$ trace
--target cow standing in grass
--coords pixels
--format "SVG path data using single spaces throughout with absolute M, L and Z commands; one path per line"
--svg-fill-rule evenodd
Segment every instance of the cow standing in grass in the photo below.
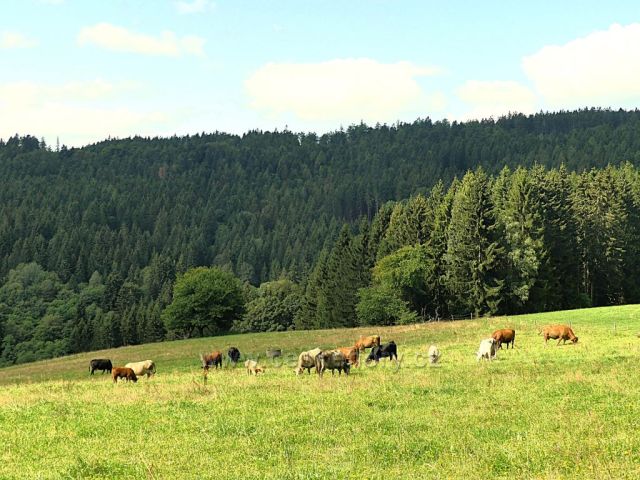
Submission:
M 501 349 L 503 343 L 507 345 L 506 348 L 508 349 L 510 343 L 512 349 L 514 348 L 515 338 L 515 334 L 516 334 L 515 330 L 511 329 L 500 329 L 493 332 L 492 337 L 497 343 L 497 348 Z
M 441 354 L 437 346 L 433 345 L 432 344 L 429 348 L 428 353 L 428 358 L 430 363 L 432 364 L 436 364 L 441 356 Z
M 394 359 L 394 357 L 397 362 L 397 346 L 393 340 L 381 346 L 377 346 L 373 347 L 366 361 L 367 364 L 372 361 L 375 361 L 377 364 L 381 358 L 389 357 L 390 361 Z
M 130 368 L 135 372 L 137 376 L 141 377 L 145 375 L 148 378 L 156 373 L 156 368 L 155 363 L 151 360 L 146 360 L 145 361 L 126 363 L 125 367 Z
M 352 366 L 357 367 L 359 366 L 359 349 L 354 346 L 352 347 L 341 347 L 337 348 L 345 357 L 349 362 Z
M 560 342 L 566 343 L 567 340 L 570 340 L 574 344 L 578 342 L 578 338 L 570 327 L 566 325 L 549 325 L 543 327 L 539 334 L 543 335 L 546 344 L 549 338 L 554 339 L 558 339 L 557 345 L 560 345 Z
M 316 368 L 316 356 L 322 352 L 321 348 L 316 348 L 311 350 L 300 353 L 295 371 L 296 375 L 300 375 L 306 368 L 309 375 L 311 368 Z
M 241 354 L 238 348 L 234 347 L 230 347 L 227 353 L 231 363 L 235 366 L 238 362 L 240 360 Z
M 205 355 L 201 354 L 200 356 L 202 364 L 202 368 L 207 372 L 212 365 L 215 368 L 222 368 L 223 354 L 219 351 L 215 351 Z
M 373 335 L 366 337 L 362 336 L 356 341 L 355 346 L 358 350 L 364 352 L 366 348 L 372 348 L 376 346 L 381 346 L 381 339 L 379 335 Z
M 101 370 L 103 374 L 106 372 L 112 373 L 112 363 L 110 359 L 92 359 L 90 362 L 90 374 L 93 375 L 96 370 Z
M 496 355 L 497 351 L 497 343 L 494 338 L 489 338 L 481 341 L 477 354 L 477 359 L 478 363 L 481 359 L 486 359 L 490 361 L 494 359 Z
M 135 384 L 137 381 L 137 377 L 133 369 L 126 367 L 116 367 L 112 369 L 112 373 L 113 383 L 117 383 L 118 378 L 128 381 L 126 382 L 133 381 Z
M 326 351 L 323 351 L 315 357 L 316 366 L 316 370 L 320 377 L 322 377 L 325 370 L 331 369 L 332 377 L 337 369 L 340 376 L 343 370 L 347 376 L 350 370 L 350 366 L 348 361 L 343 354 L 343 353 L 338 350 L 330 350 Z

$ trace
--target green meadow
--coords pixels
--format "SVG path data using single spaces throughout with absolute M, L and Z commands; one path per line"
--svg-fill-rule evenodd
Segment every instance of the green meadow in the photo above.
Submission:
M 0 443 L 2 447 L 0 478 L 69 479 L 259 479 L 392 478 L 396 479 L 503 478 L 561 479 L 568 478 L 640 478 L 640 305 L 392 327 L 238 335 L 124 347 L 2 369 L 0 373 Z M 383 342 L 395 340 L 401 360 L 397 364 L 384 359 L 376 366 L 362 366 L 347 376 L 293 375 L 294 358 L 302 349 L 351 345 L 361 334 L 381 334 Z M 242 367 L 211 371 L 205 383 L 198 354 L 233 345 L 254 358 L 259 355 L 267 369 L 263 376 L 248 376 Z M 116 365 L 149 358 L 156 361 L 158 372 L 154 378 L 114 385 L 107 374 L 88 375 L 90 358 L 110 357 Z M 477 363 L 475 355 L 479 342 L 497 328 L 516 328 L 515 350 L 500 350 L 496 361 Z M 541 324 L 570 323 L 579 339 L 578 345 L 546 345 L 537 332 Z M 428 366 L 425 355 L 430 344 L 437 344 L 443 355 L 437 366 Z M 286 357 L 274 362 L 263 357 L 267 347 L 281 347 Z

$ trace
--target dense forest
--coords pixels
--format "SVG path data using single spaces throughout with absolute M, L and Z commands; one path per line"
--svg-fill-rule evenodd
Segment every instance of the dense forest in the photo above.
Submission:
M 215 266 L 236 276 L 243 300 L 228 328 L 242 331 L 408 322 L 422 319 L 522 312 L 639 301 L 640 284 L 632 277 L 639 261 L 640 197 L 640 112 L 593 109 L 462 123 L 424 120 L 391 126 L 356 125 L 325 135 L 254 131 L 241 136 L 218 133 L 183 137 L 110 140 L 81 148 L 51 148 L 35 137 L 13 137 L 0 143 L 0 363 L 4 365 L 80 351 L 221 331 L 178 327 L 171 317 L 175 283 L 198 266 Z

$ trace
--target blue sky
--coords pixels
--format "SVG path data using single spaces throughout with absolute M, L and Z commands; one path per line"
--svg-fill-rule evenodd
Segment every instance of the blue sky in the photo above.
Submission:
M 633 108 L 640 105 L 640 2 L 565 1 L 559 2 L 359 0 L 348 1 L 134 0 L 93 1 L 81 0 L 4 0 L 0 20 L 0 139 L 19 133 L 44 137 L 52 145 L 58 136 L 63 144 L 78 146 L 108 138 L 135 135 L 167 136 L 219 130 L 238 134 L 253 129 L 327 132 L 362 121 L 372 124 L 425 118 L 459 120 L 501 115 L 511 111 L 533 112 L 595 106 Z

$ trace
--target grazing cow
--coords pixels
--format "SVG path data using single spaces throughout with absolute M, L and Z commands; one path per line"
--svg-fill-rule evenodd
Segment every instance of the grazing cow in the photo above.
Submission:
M 306 368 L 310 375 L 310 370 L 316 366 L 316 361 L 315 363 L 316 356 L 322 352 L 321 348 L 317 348 L 304 352 L 299 355 L 297 367 L 294 371 L 297 375 L 301 374 Z
M 230 360 L 232 364 L 236 365 L 240 359 L 241 354 L 238 348 L 234 347 L 230 347 L 227 353 Z
M 212 365 L 215 368 L 222 368 L 223 354 L 219 351 L 215 351 L 211 353 L 206 355 L 201 354 L 200 356 L 202 363 L 202 368 L 204 368 L 207 372 Z
M 146 360 L 145 361 L 126 363 L 125 367 L 130 368 L 135 372 L 137 376 L 142 376 L 146 375 L 148 378 L 156 373 L 156 368 L 155 363 L 151 360 Z
M 352 366 L 359 367 L 359 349 L 354 346 L 352 347 L 338 347 L 337 349 L 342 353 Z
M 366 337 L 362 336 L 356 341 L 355 346 L 359 351 L 365 351 L 366 348 L 372 348 L 376 346 L 381 346 L 381 340 L 379 335 L 373 335 Z
M 367 358 L 366 363 L 369 363 L 371 361 L 375 361 L 377 364 L 381 358 L 389 357 L 390 361 L 394 359 L 394 357 L 397 362 L 397 347 L 394 341 L 391 341 L 381 346 L 377 346 L 373 347 L 368 357 Z
M 487 339 L 483 339 L 480 344 L 479 349 L 477 353 L 477 359 L 478 363 L 481 359 L 493 360 L 495 358 L 497 351 L 497 341 L 493 338 L 489 338 Z
M 439 350 L 436 345 L 432 345 L 429 347 L 428 354 L 429 362 L 432 364 L 436 364 L 441 356 L 441 354 Z
M 500 329 L 493 332 L 492 337 L 497 343 L 497 348 L 500 349 L 502 348 L 502 344 L 504 343 L 508 346 L 506 348 L 508 349 L 510 343 L 512 349 L 514 348 L 515 338 L 515 330 L 511 329 Z
M 543 327 L 539 334 L 542 334 L 544 338 L 546 344 L 549 338 L 554 339 L 558 339 L 558 345 L 560 345 L 560 342 L 566 343 L 567 340 L 570 340 L 574 344 L 578 342 L 578 338 L 570 327 L 565 325 L 548 325 Z
M 112 369 L 112 373 L 113 383 L 117 383 L 118 378 L 125 379 L 129 381 L 137 382 L 137 377 L 133 369 L 126 367 L 116 367 Z
M 264 373 L 265 369 L 265 367 L 261 366 L 259 366 L 257 362 L 253 360 L 247 360 L 244 364 L 248 375 L 249 374 L 257 375 L 260 373 Z
M 316 366 L 316 370 L 320 377 L 322 377 L 325 370 L 330 369 L 332 372 L 332 376 L 334 375 L 336 368 L 341 376 L 343 369 L 346 375 L 349 375 L 350 367 L 348 360 L 345 357 L 343 353 L 338 350 L 328 350 L 320 352 L 315 358 Z
M 112 373 L 112 363 L 110 359 L 92 359 L 90 362 L 90 374 L 93 375 L 95 370 L 101 370 L 103 374 L 107 371 L 107 372 Z

